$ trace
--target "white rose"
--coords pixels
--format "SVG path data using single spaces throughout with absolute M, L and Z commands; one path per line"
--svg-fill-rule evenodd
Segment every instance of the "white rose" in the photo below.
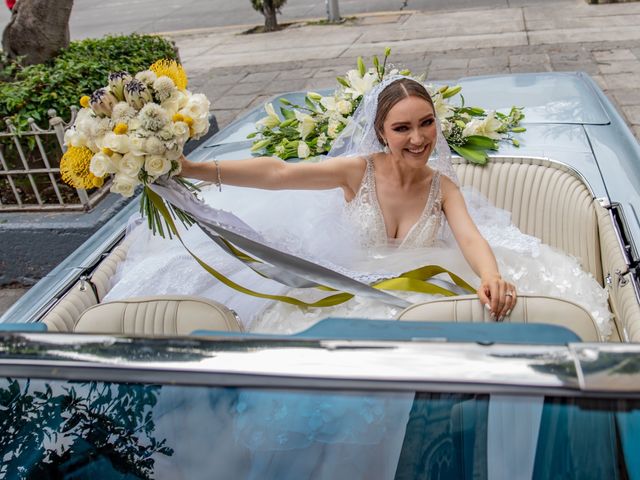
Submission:
M 64 142 L 67 147 L 69 146 L 78 147 L 86 146 L 87 141 L 87 137 L 81 133 L 76 130 L 75 128 L 71 128 L 66 131 L 64 135 Z
M 93 123 L 96 118 L 92 111 L 88 108 L 84 108 L 79 111 L 74 124 L 77 132 L 87 135 L 89 135 L 91 131 L 91 127 Z
M 135 193 L 135 188 L 140 182 L 135 178 L 119 173 L 114 176 L 113 182 L 110 188 L 110 191 L 121 195 L 124 197 L 130 197 Z
M 115 173 L 116 169 L 109 156 L 101 152 L 99 152 L 92 157 L 89 168 L 90 172 L 97 177 L 104 177 L 106 174 Z
M 158 137 L 152 136 L 147 138 L 144 144 L 146 152 L 151 155 L 162 155 L 166 149 L 164 144 Z
M 207 133 L 209 128 L 209 123 L 207 119 L 202 120 L 195 120 L 192 126 L 193 132 L 193 138 L 197 140 L 202 136 Z
M 158 177 L 165 174 L 169 172 L 171 168 L 171 163 L 168 159 L 163 156 L 159 155 L 150 155 L 146 157 L 144 165 L 145 171 L 150 175 L 154 177 Z
M 185 122 L 176 122 L 171 126 L 172 130 L 175 137 L 185 143 L 189 136 L 190 132 L 189 127 Z
M 119 172 L 125 175 L 125 176 L 137 178 L 140 170 L 143 167 L 145 159 L 143 155 L 136 155 L 132 153 L 126 153 L 122 158 L 119 163 L 118 168 Z
M 137 155 L 143 155 L 146 153 L 145 148 L 146 139 L 141 137 L 135 136 L 131 136 L 133 137 L 129 137 L 129 149 L 130 147 L 129 153 Z
M 129 137 L 126 135 L 118 135 L 112 132 L 108 132 L 101 140 L 97 145 L 108 148 L 113 151 L 123 154 L 130 152 Z
M 177 93 L 178 109 L 181 109 L 185 107 L 189 99 L 189 95 L 181 91 L 178 91 Z
M 204 94 L 194 94 L 189 97 L 187 102 L 183 109 L 188 111 L 187 115 L 193 118 L 200 118 L 207 115 L 210 107 L 210 102 Z
M 350 114 L 353 108 L 353 104 L 349 101 L 345 100 L 341 100 L 336 103 L 336 108 L 339 113 L 343 115 L 347 115 Z
M 298 158 L 303 159 L 304 159 L 309 157 L 311 152 L 310 151 L 309 147 L 306 142 L 299 142 L 298 145 L 297 152 L 298 154 Z
M 172 144 L 165 146 L 168 148 L 167 149 L 164 155 L 167 159 L 171 161 L 175 161 L 179 159 L 182 153 L 182 149 L 179 145 L 174 142 L 170 143 Z

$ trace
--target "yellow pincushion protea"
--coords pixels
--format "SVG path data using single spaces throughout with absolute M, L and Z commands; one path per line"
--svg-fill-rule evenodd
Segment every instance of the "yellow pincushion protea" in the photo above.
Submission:
M 71 146 L 63 156 L 60 163 L 60 171 L 63 181 L 75 188 L 80 189 L 88 189 L 102 186 L 104 182 L 103 178 L 94 176 L 89 170 L 90 163 L 94 153 L 87 147 L 75 147 Z
M 90 106 L 90 97 L 86 95 L 85 95 L 81 97 L 79 102 L 82 107 L 87 108 Z
M 163 59 L 154 63 L 149 69 L 155 73 L 158 77 L 162 76 L 166 76 L 170 78 L 179 90 L 183 91 L 187 88 L 188 79 L 186 73 L 180 64 L 173 60 Z

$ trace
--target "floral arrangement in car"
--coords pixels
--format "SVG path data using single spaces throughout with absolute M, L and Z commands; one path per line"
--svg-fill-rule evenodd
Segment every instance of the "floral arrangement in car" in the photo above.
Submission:
M 305 97 L 305 105 L 297 105 L 281 98 L 280 116 L 271 102 L 265 106 L 267 116 L 256 123 L 256 131 L 248 136 L 254 139 L 252 151 L 274 155 L 286 160 L 292 158 L 306 159 L 329 152 L 334 140 L 345 127 L 366 93 L 387 76 L 398 74 L 412 76 L 423 83 L 425 76 L 413 76 L 410 70 L 387 69 L 387 62 L 391 51 L 387 48 L 382 62 L 374 55 L 372 67 L 367 68 L 362 58 L 358 58 L 357 68 L 347 72 L 345 76 L 337 78 L 338 86 L 331 96 L 323 96 L 314 92 L 308 92 Z M 518 147 L 518 141 L 511 134 L 526 131 L 519 125 L 524 116 L 522 109 L 514 106 L 508 114 L 465 106 L 460 86 L 443 86 L 439 88 L 427 84 L 427 89 L 432 97 L 443 133 L 452 150 L 471 162 L 481 164 L 488 162 L 488 150 L 498 150 L 498 141 L 508 141 Z M 453 104 L 452 100 L 459 94 L 460 100 Z
M 148 219 L 150 228 L 164 236 L 160 215 L 151 200 L 148 186 L 160 178 L 171 178 L 180 172 L 179 158 L 188 139 L 197 139 L 208 132 L 210 103 L 204 94 L 194 94 L 187 90 L 188 79 L 182 66 L 172 60 L 159 60 L 148 69 L 132 75 L 126 72 L 114 72 L 109 75 L 107 86 L 81 98 L 80 103 L 83 108 L 78 112 L 74 124 L 65 134 L 66 151 L 60 163 L 60 171 L 63 180 L 75 188 L 86 189 L 102 186 L 106 179 L 112 178 L 110 191 L 130 198 L 140 184 L 144 186 L 141 199 L 141 211 Z M 175 210 L 180 219 L 189 223 L 188 214 Z M 193 190 L 193 186 L 180 177 L 174 179 Z

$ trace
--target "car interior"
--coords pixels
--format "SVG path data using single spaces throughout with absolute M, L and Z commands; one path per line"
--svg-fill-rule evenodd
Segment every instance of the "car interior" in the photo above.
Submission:
M 576 172 L 556 162 L 537 158 L 501 157 L 492 159 L 486 166 L 479 166 L 457 158 L 455 166 L 461 185 L 475 187 L 496 206 L 511 212 L 513 223 L 525 233 L 538 237 L 545 243 L 579 259 L 584 269 L 609 291 L 609 303 L 615 325 L 609 342 L 640 341 L 640 306 L 631 282 L 621 281 L 619 273 L 628 270 L 611 213 L 595 199 L 588 186 Z M 126 256 L 127 245 L 123 241 L 97 267 L 88 281 L 79 281 L 42 319 L 48 330 L 55 332 L 82 332 L 136 335 L 183 335 L 198 330 L 225 332 L 241 332 L 242 328 L 234 313 L 223 305 L 206 299 L 182 296 L 133 298 L 123 301 L 104 303 L 100 302 L 109 289 L 118 265 Z M 551 324 L 568 328 L 584 341 L 603 341 L 591 315 L 579 305 L 562 299 L 535 295 L 520 295 L 516 309 L 503 321 L 512 323 Z M 443 322 L 494 322 L 487 311 L 481 307 L 474 294 L 433 300 L 411 306 L 399 314 L 397 320 Z

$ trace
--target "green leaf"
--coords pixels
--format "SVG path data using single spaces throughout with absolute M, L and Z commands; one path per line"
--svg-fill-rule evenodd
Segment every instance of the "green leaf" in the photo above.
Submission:
M 458 86 L 451 88 L 447 88 L 442 94 L 444 99 L 450 98 L 454 96 L 459 93 L 462 89 L 462 87 L 458 85 Z
M 286 120 L 293 119 L 295 119 L 295 114 L 292 110 L 281 108 L 281 112 L 283 116 L 284 116 Z
M 484 149 L 488 149 L 497 150 L 498 148 L 497 142 L 489 137 L 476 135 L 465 137 L 466 141 L 465 146 L 470 145 L 475 147 L 479 147 Z
M 485 165 L 488 160 L 488 155 L 483 151 L 475 150 L 459 146 L 451 145 L 451 147 L 454 151 L 467 160 L 472 163 L 480 165 Z
M 365 77 L 364 76 L 366 72 L 366 67 L 362 58 L 363 57 L 358 57 L 357 63 L 359 72 L 361 77 Z
M 314 103 L 307 97 L 305 97 L 305 103 L 309 108 L 315 112 L 316 107 Z
M 350 86 L 349 82 L 343 77 L 339 76 L 335 78 L 338 82 L 339 83 L 345 87 L 350 87 Z

